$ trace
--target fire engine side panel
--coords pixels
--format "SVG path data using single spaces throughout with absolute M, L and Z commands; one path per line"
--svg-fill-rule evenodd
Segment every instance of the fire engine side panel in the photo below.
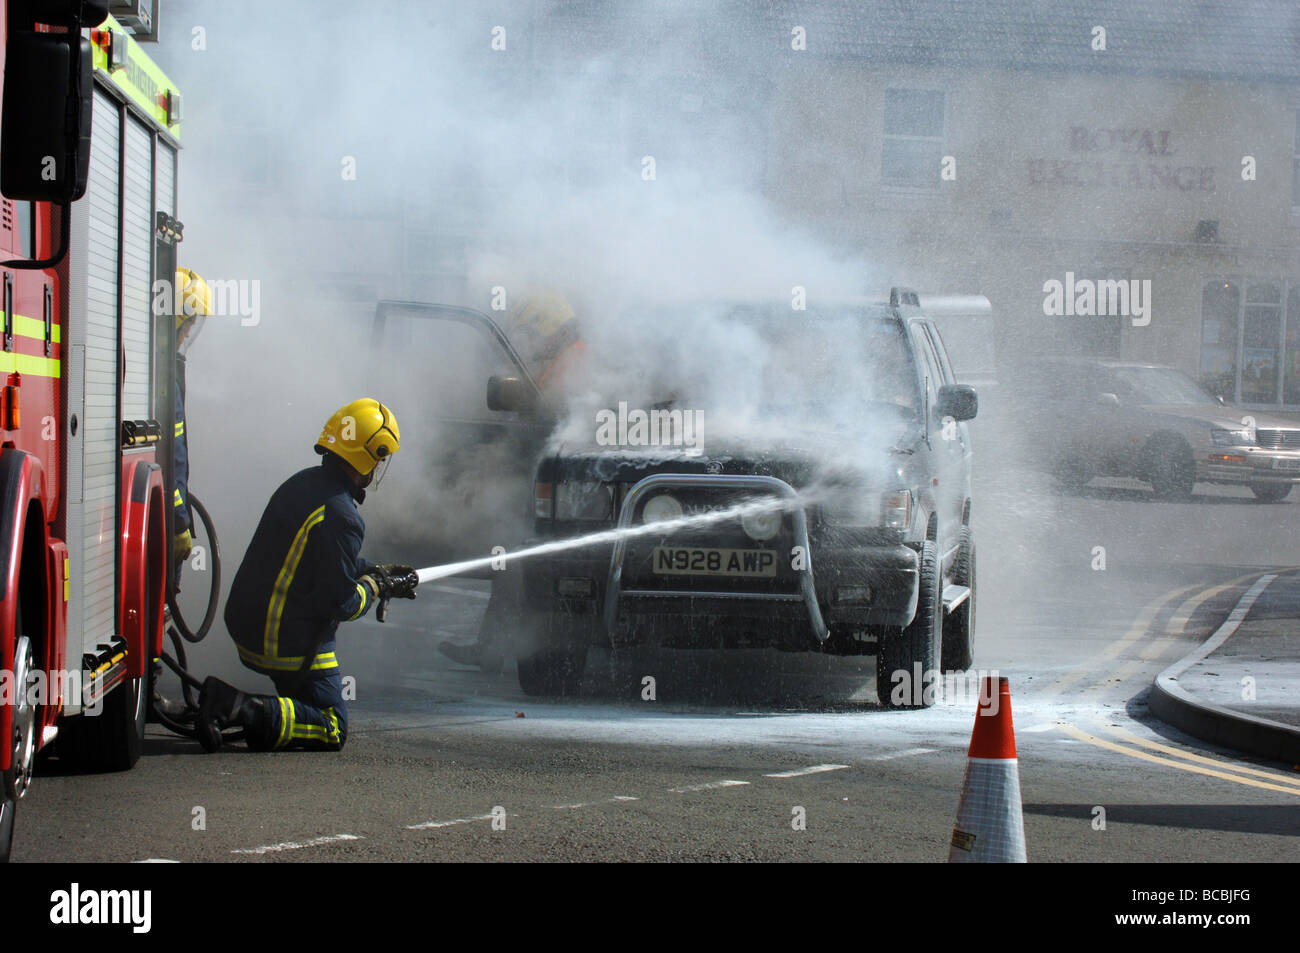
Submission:
M 94 104 L 89 182 L 86 197 L 74 205 L 71 235 L 68 341 L 71 350 L 68 381 L 69 413 L 80 413 L 76 436 L 70 436 L 69 457 L 80 459 L 80 480 L 74 482 L 78 468 L 68 466 L 68 542 L 72 576 L 81 582 L 72 587 L 68 613 L 68 662 L 73 665 L 82 653 L 91 652 L 115 633 L 117 508 L 116 491 L 119 438 L 117 407 L 117 323 L 119 306 L 118 263 L 121 231 L 119 194 L 121 110 L 117 102 L 97 89 Z M 73 374 L 79 367 L 85 369 L 79 377 Z
M 128 114 L 125 127 L 123 216 L 123 343 L 126 373 L 123 381 L 122 412 L 124 419 L 153 419 L 151 367 L 152 351 L 152 326 L 151 307 L 153 224 L 153 174 L 152 135 L 140 121 Z

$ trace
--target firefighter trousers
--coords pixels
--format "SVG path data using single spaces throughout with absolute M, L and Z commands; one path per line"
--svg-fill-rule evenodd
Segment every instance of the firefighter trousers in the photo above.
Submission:
M 270 746 L 275 749 L 290 748 L 339 751 L 346 741 L 348 718 L 340 674 L 336 670 L 329 675 L 302 680 L 287 676 L 273 679 L 278 695 L 272 699 L 273 721 Z

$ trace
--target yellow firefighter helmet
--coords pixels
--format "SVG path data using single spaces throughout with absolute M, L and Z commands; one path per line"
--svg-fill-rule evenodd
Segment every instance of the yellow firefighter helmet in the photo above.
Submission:
M 320 453 L 334 453 L 363 475 L 368 475 L 400 450 L 400 432 L 394 415 L 385 405 L 372 398 L 360 398 L 337 410 L 326 423 L 315 448 Z
M 176 320 L 178 329 L 188 321 L 198 317 L 212 315 L 212 294 L 207 284 L 197 273 L 185 268 L 178 268 L 176 272 L 177 304 Z
M 549 338 L 574 319 L 575 313 L 565 298 L 554 292 L 535 292 L 524 295 L 510 310 L 510 319 L 512 327 L 519 330 L 530 329 L 542 338 Z

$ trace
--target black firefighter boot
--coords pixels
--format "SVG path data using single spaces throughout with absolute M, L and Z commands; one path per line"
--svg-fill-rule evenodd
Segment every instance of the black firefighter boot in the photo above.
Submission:
M 204 682 L 200 697 L 200 708 L 195 727 L 196 736 L 204 750 L 210 753 L 215 752 L 222 746 L 222 729 L 243 726 L 248 747 L 253 750 L 270 750 L 273 742 L 274 717 L 271 697 L 247 694 L 210 675 Z

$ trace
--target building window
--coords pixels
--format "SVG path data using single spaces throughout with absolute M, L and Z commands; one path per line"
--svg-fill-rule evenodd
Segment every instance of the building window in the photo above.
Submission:
M 1293 211 L 1300 213 L 1300 110 L 1296 110 L 1296 127 L 1293 148 Z
M 1242 341 L 1240 400 L 1245 403 L 1273 403 L 1279 400 L 1278 386 L 1279 350 L 1281 339 L 1281 293 L 1278 284 L 1263 282 L 1247 284 Z
M 914 189 L 937 189 L 939 185 L 945 128 L 945 93 L 938 91 L 888 88 L 885 92 L 881 179 L 883 186 Z
M 1216 279 L 1204 284 L 1202 299 L 1201 381 L 1210 392 L 1247 405 L 1300 406 L 1300 282 Z
M 1236 400 L 1236 381 L 1238 326 L 1240 303 L 1240 288 L 1234 281 L 1218 280 L 1207 283 L 1203 289 L 1202 313 L 1203 322 L 1200 370 L 1202 383 L 1209 392 L 1229 400 Z
M 1288 293 L 1286 307 L 1286 329 L 1284 341 L 1282 369 L 1283 389 L 1283 404 L 1300 406 L 1300 285 L 1292 285 Z

